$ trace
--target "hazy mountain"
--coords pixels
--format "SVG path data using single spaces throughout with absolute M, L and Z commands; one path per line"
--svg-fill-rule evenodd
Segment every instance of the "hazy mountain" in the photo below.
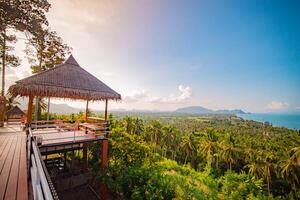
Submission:
M 84 109 L 75 108 L 70 106 L 66 104 L 55 104 L 51 103 L 50 106 L 50 113 L 63 114 L 68 114 L 77 113 L 84 110 Z
M 199 106 L 193 106 L 189 107 L 186 107 L 180 108 L 174 111 L 178 113 L 193 114 L 245 114 L 245 112 L 239 109 L 229 110 L 223 109 L 225 110 L 213 110 L 209 109 Z
M 180 108 L 176 110 L 175 111 L 175 112 L 180 113 L 195 114 L 211 114 L 215 111 L 199 106 L 192 106 L 190 107 L 186 107 Z
M 139 110 L 131 109 L 133 110 L 117 109 L 110 109 L 109 111 L 113 113 L 126 114 L 138 114 L 136 113 L 143 114 L 151 113 L 158 114 L 162 114 L 162 113 L 170 115 L 175 114 L 228 114 L 245 114 L 245 112 L 239 109 L 229 110 L 223 109 L 225 110 L 215 110 L 209 109 L 199 106 L 192 106 L 190 107 L 186 107 L 180 108 L 174 111 L 170 111 L 148 110 Z M 77 113 L 81 111 L 85 111 L 85 109 L 81 108 L 77 108 L 70 106 L 67 104 L 60 104 L 50 103 L 50 113 L 63 114 L 68 114 Z M 27 103 L 28 102 L 21 98 L 17 99 L 20 104 L 20 108 L 24 110 L 27 110 Z M 103 114 L 103 110 L 96 110 L 92 109 L 92 111 L 98 114 Z
M 50 103 L 50 113 L 63 114 L 68 114 L 77 113 L 84 110 L 85 109 L 81 109 L 73 107 L 72 107 L 66 104 L 58 104 Z M 27 101 L 25 101 L 22 99 L 18 100 L 19 104 L 20 103 L 19 107 L 23 110 L 27 110 Z

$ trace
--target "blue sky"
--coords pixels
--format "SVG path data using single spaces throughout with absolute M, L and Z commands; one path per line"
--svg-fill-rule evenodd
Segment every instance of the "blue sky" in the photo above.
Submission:
M 253 112 L 273 112 L 300 111 L 300 5 L 300 1 L 214 1 L 186 0 L 188 1 L 170 0 L 157 1 L 149 0 L 99 1 L 88 0 L 84 2 L 77 0 L 73 1 L 69 0 L 63 1 L 55 0 L 48 16 L 51 27 L 59 33 L 67 44 L 73 47 L 73 55 L 82 66 L 123 95 L 123 102 L 111 104 L 113 108 L 157 110 L 172 110 L 184 106 L 199 105 L 214 109 L 226 108 L 231 109 L 238 108 Z M 23 68 L 23 75 L 29 69 L 24 61 Z M 74 106 L 80 104 L 71 102 Z M 96 103 L 93 108 L 99 108 Z

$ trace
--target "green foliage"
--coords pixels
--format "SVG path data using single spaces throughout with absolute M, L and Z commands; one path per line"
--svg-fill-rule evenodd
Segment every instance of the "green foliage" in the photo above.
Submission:
M 99 174 L 99 178 L 107 183 L 111 191 L 125 199 L 274 199 L 299 199 L 299 152 L 300 139 L 299 132 L 284 128 L 277 128 L 261 123 L 223 116 L 202 119 L 201 117 L 195 118 L 182 117 L 151 119 L 142 120 L 138 118 L 128 117 L 117 119 L 110 115 L 110 123 L 111 133 L 109 137 L 109 166 L 108 173 L 104 176 Z M 90 164 L 97 173 L 99 170 L 99 159 L 100 148 L 98 144 L 90 148 Z M 81 120 L 82 112 L 72 117 L 76 120 Z M 65 120 L 71 116 L 64 116 Z
M 47 28 L 48 29 L 42 29 L 36 32 L 29 40 L 27 44 L 26 51 L 25 51 L 33 73 L 37 73 L 54 67 L 61 63 L 65 60 L 66 54 L 69 54 L 71 49 L 68 45 L 64 44 L 61 37 L 58 36 L 56 32 L 51 30 Z
M 219 181 L 221 188 L 221 194 L 222 194 L 224 198 L 229 199 L 235 200 L 236 199 L 252 199 L 258 196 L 262 196 L 262 182 L 261 180 L 257 180 L 255 177 L 250 175 L 243 172 L 239 174 L 236 173 L 231 171 L 227 171 L 225 175 L 220 178 Z
M 13 52 L 14 48 L 13 44 L 15 44 L 17 40 L 15 33 L 17 31 L 19 31 L 34 34 L 43 28 L 41 27 L 48 25 L 45 13 L 49 11 L 50 5 L 47 0 L 37 0 L 33 1 L 31 0 L 13 1 L 9 0 L 0 1 L 0 49 L 1 59 L 0 63 L 2 68 L 2 86 L 1 95 L 4 96 L 5 80 L 5 67 L 17 67 L 20 63 L 18 56 L 14 55 Z

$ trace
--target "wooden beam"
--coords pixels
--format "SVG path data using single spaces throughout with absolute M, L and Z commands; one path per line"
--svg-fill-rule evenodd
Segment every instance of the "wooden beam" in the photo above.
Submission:
M 88 118 L 88 111 L 89 101 L 88 99 L 86 105 L 85 118 L 85 122 L 87 122 Z
M 108 103 L 108 99 L 106 99 L 105 102 L 105 121 L 107 121 L 107 117 Z
M 30 124 L 32 120 L 32 114 L 33 102 L 34 96 L 29 96 L 28 106 L 27 113 L 27 123 Z

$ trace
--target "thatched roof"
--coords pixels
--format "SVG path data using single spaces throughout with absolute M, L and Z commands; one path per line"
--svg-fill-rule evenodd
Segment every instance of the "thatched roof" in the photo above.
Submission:
M 7 116 L 14 115 L 25 115 L 25 114 L 18 106 L 14 106 L 13 108 L 6 112 Z
M 116 92 L 109 87 L 101 81 L 82 68 L 81 68 L 72 55 L 64 63 L 57 66 L 53 68 L 39 73 L 18 81 L 13 85 L 9 88 L 9 92 L 14 96 L 29 96 L 50 97 L 65 98 L 74 99 L 95 100 L 99 100 L 110 99 L 117 100 L 121 99 L 121 95 Z

